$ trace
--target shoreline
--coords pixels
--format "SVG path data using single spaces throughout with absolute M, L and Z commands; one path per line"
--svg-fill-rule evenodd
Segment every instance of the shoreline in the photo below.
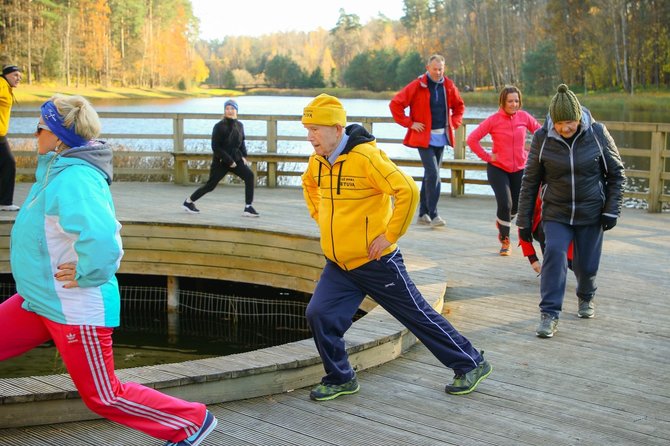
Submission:
M 86 87 L 69 87 L 53 85 L 33 85 L 21 84 L 13 90 L 18 104 L 33 103 L 38 104 L 48 99 L 57 93 L 72 95 L 79 94 L 93 101 L 98 99 L 112 100 L 172 99 L 202 97 L 220 97 L 255 96 L 315 96 L 321 93 L 326 93 L 342 98 L 379 99 L 391 99 L 396 91 L 375 92 L 342 88 L 298 89 L 256 89 L 248 91 L 231 90 L 215 88 L 194 88 L 187 90 L 181 90 L 166 88 Z M 667 111 L 670 104 L 670 91 L 661 91 L 649 92 L 645 91 L 634 95 L 618 92 L 589 92 L 585 94 L 575 92 L 579 99 L 593 108 L 605 107 L 609 108 L 646 111 Z M 466 102 L 475 105 L 489 105 L 497 103 L 498 93 L 492 90 L 460 93 Z M 524 106 L 529 107 L 546 107 L 551 96 L 536 96 L 524 95 Z

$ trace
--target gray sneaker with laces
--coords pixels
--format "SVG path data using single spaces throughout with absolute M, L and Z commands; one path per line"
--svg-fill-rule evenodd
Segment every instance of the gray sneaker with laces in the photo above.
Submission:
M 311 390 L 310 395 L 310 399 L 317 401 L 326 401 L 334 399 L 342 395 L 347 395 L 357 393 L 360 388 L 356 376 L 351 380 L 342 384 L 326 384 L 322 382 Z
M 491 374 L 493 367 L 483 357 L 484 352 L 482 350 L 482 360 L 477 367 L 464 374 L 459 374 L 455 376 L 453 382 L 445 387 L 445 392 L 454 395 L 461 395 L 468 394 L 475 390 L 477 386 L 480 382 Z
M 543 338 L 551 338 L 557 332 L 558 318 L 555 318 L 550 315 L 546 313 L 541 313 L 541 320 L 539 325 L 536 331 L 537 336 Z
M 595 307 L 593 299 L 589 300 L 584 300 L 586 299 L 579 298 L 578 305 L 578 311 L 577 315 L 581 318 L 593 318 L 595 315 Z

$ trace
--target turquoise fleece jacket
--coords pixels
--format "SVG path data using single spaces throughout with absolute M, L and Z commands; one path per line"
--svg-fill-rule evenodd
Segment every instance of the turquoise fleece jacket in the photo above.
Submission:
M 119 266 L 123 253 L 120 231 L 121 226 L 116 217 L 109 185 L 112 178 L 112 152 L 105 144 L 92 142 L 86 146 L 67 150 L 58 155 L 51 153 L 39 156 L 35 182 L 18 214 L 11 232 L 10 261 L 18 292 L 25 300 L 24 308 L 60 324 L 114 327 L 120 324 L 120 296 L 115 273 Z M 60 264 L 76 261 L 76 280 L 80 286 L 69 289 L 63 288 L 64 282 L 57 281 L 54 276 Z

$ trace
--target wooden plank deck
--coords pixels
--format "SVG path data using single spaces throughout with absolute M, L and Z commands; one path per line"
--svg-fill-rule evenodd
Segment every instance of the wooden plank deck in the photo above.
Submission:
M 308 388 L 271 396 L 211 405 L 210 409 L 219 419 L 219 426 L 204 444 L 219 445 L 564 445 L 664 445 L 670 442 L 670 338 L 670 214 L 650 214 L 643 210 L 625 209 L 620 224 L 606 235 L 597 299 L 596 318 L 586 321 L 576 318 L 575 278 L 570 278 L 558 335 L 549 340 L 535 338 L 539 281 L 517 249 L 508 259 L 497 256 L 493 199 L 489 197 L 443 198 L 439 207 L 448 227 L 433 229 L 414 225 L 400 243 L 408 263 L 418 255 L 438 260 L 448 279 L 445 314 L 478 347 L 484 349 L 495 370 L 471 396 L 449 396 L 442 390 L 452 375 L 420 344 L 392 362 L 360 373 L 361 393 L 325 403 L 314 403 L 308 399 Z M 306 214 L 299 189 L 257 189 L 256 207 L 262 215 L 259 219 L 241 219 L 242 188 L 222 186 L 199 201 L 201 215 L 189 215 L 180 210 L 180 204 L 193 188 L 164 184 L 119 183 L 112 186 L 120 218 L 128 218 L 223 224 L 267 228 L 285 225 L 308 231 L 316 230 Z M 104 420 L 0 430 L 0 445 L 161 445 L 161 441 Z M 413 271 L 409 274 L 430 274 L 430 264 Z M 16 201 L 20 203 L 26 188 L 19 184 Z

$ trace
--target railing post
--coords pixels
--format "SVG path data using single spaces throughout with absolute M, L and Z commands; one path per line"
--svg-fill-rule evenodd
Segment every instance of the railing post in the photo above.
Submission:
M 184 120 L 181 114 L 177 114 L 173 119 L 173 149 L 174 153 L 184 153 Z M 173 177 L 176 184 L 186 184 L 188 181 L 188 160 L 186 159 L 174 158 L 174 173 Z
M 372 119 L 368 118 L 366 118 L 362 120 L 361 124 L 369 133 L 374 135 L 373 128 L 373 123 Z
M 179 329 L 179 278 L 175 276 L 167 276 L 167 305 L 168 327 L 168 337 L 169 343 L 175 343 L 178 341 Z
M 466 133 L 466 125 L 464 122 L 455 132 L 455 138 L 456 140 L 453 145 L 454 155 L 454 160 L 460 160 L 465 159 Z M 455 197 L 464 195 L 464 183 L 465 171 L 461 169 L 456 170 L 452 169 L 451 174 L 451 196 Z
M 267 153 L 277 153 L 277 119 L 274 117 L 268 117 L 266 135 L 267 133 Z M 273 188 L 277 186 L 277 162 L 273 161 L 267 161 L 267 187 Z
M 659 131 L 652 132 L 650 156 L 649 179 L 648 206 L 648 212 L 661 212 L 662 208 L 661 195 L 663 191 L 663 185 L 662 174 L 664 165 L 662 155 L 665 144 L 665 136 L 668 133 L 663 133 Z

